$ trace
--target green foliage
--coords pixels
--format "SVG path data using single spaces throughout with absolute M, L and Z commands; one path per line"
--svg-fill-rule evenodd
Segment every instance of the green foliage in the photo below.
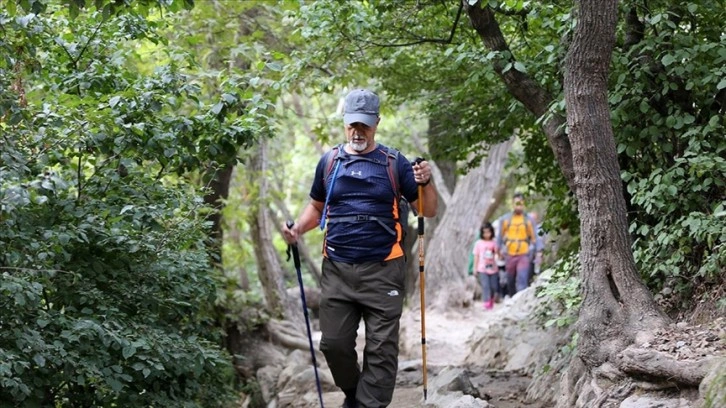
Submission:
M 236 158 L 237 144 L 251 141 L 241 97 L 224 94 L 216 101 L 208 101 L 199 96 L 199 88 L 182 70 L 190 59 L 179 52 L 166 52 L 167 63 L 149 73 L 136 68 L 141 61 L 133 46 L 143 39 L 164 43 L 155 33 L 164 19 L 149 21 L 130 14 L 106 20 L 98 13 L 80 13 L 71 24 L 63 10 L 48 9 L 44 15 L 0 15 L 4 35 L 0 47 L 0 91 L 0 244 L 4 250 L 0 257 L 0 400 L 19 406 L 222 406 L 234 397 L 232 382 L 234 375 L 229 356 L 220 348 L 221 332 L 215 328 L 213 311 L 218 277 L 210 265 L 206 248 L 208 225 L 201 192 L 174 175 Z M 226 112 L 214 108 L 221 102 Z
M 725 128 L 723 99 L 726 94 L 725 70 L 726 54 L 720 22 L 726 15 L 722 7 L 711 10 L 708 1 L 686 3 L 675 7 L 671 4 L 654 4 L 648 12 L 639 12 L 643 23 L 643 39 L 629 47 L 623 46 L 615 53 L 610 97 L 613 125 L 616 133 L 621 171 L 629 201 L 630 232 L 634 240 L 633 246 L 635 258 L 646 284 L 657 293 L 670 311 L 682 311 L 691 308 L 695 290 L 723 282 L 726 253 L 722 250 L 726 232 L 726 219 L 722 214 L 726 193 Z
M 540 287 L 537 292 L 537 297 L 546 298 L 547 302 L 541 303 L 536 313 L 539 319 L 543 321 L 543 326 L 548 327 L 554 325 L 558 327 L 568 326 L 572 324 L 576 321 L 582 298 L 580 290 L 581 284 L 581 280 L 579 276 L 580 265 L 579 260 L 575 254 L 568 257 L 559 259 L 551 268 L 552 274 L 547 284 Z
M 165 9 L 174 12 L 184 9 L 191 9 L 194 5 L 194 0 L 141 0 L 129 1 L 99 0 L 63 0 L 59 1 L 45 0 L 7 0 L 6 9 L 9 15 L 14 15 L 20 11 L 37 14 L 46 13 L 48 9 L 60 5 L 67 8 L 69 16 L 74 19 L 87 9 L 94 9 L 106 20 L 113 16 L 126 12 L 136 13 L 146 18 L 155 9 Z

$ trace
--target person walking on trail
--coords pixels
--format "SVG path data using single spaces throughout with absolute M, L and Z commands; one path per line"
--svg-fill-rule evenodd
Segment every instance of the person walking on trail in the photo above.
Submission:
M 423 200 L 423 217 L 436 216 L 438 202 L 436 189 L 431 182 L 431 168 L 427 160 L 412 164 L 396 151 L 397 160 L 391 157 L 391 149 L 375 141 L 379 119 L 379 96 L 369 90 L 355 89 L 345 99 L 343 121 L 347 143 L 331 150 L 319 159 L 310 193 L 311 199 L 291 228 L 281 227 L 287 243 L 295 243 L 301 235 L 317 226 L 326 229 L 323 246 L 321 297 L 319 316 L 321 333 L 320 348 L 328 363 L 335 383 L 345 394 L 344 408 L 387 407 L 391 402 L 397 375 L 399 346 L 399 324 L 404 300 L 405 260 L 401 242 L 403 233 L 398 206 L 400 196 L 405 197 L 413 208 L 418 208 L 418 200 Z M 359 365 L 356 347 L 357 330 L 362 317 L 365 324 L 365 344 L 362 369 Z M 392 174 L 397 174 L 399 180 L 393 180 Z
M 507 283 L 508 295 L 512 297 L 515 293 L 527 288 L 529 283 L 530 265 L 533 247 L 536 239 L 533 224 L 524 210 L 524 195 L 516 192 L 513 197 L 513 211 L 500 218 L 500 233 L 497 238 L 498 246 L 505 259 L 505 268 L 507 275 Z
M 496 261 L 499 252 L 495 240 L 495 235 L 494 228 L 491 223 L 486 222 L 481 226 L 479 239 L 475 244 L 473 251 L 474 257 L 474 263 L 479 281 L 482 289 L 482 294 L 483 306 L 485 310 L 489 310 L 493 308 L 494 304 L 494 296 L 499 290 L 499 276 Z

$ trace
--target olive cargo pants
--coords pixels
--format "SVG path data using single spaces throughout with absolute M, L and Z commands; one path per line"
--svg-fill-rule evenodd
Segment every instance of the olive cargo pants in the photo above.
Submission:
M 336 385 L 342 389 L 355 389 L 359 408 L 376 408 L 389 406 L 392 398 L 397 374 L 399 346 L 399 325 L 404 299 L 404 278 L 405 270 L 404 257 L 388 261 L 353 264 L 331 261 L 324 257 L 322 269 L 322 294 L 320 308 L 320 326 L 322 333 L 320 349 L 325 356 Z M 365 343 L 362 371 L 359 365 L 356 347 L 357 330 L 362 317 L 365 323 Z

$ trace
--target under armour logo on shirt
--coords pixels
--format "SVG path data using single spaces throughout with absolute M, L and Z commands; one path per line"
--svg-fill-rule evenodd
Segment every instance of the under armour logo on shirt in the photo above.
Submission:
M 400 295 L 398 294 L 400 293 L 396 290 L 392 290 L 388 292 L 387 295 L 392 297 Z
M 362 171 L 355 171 L 351 170 L 351 176 L 362 176 Z

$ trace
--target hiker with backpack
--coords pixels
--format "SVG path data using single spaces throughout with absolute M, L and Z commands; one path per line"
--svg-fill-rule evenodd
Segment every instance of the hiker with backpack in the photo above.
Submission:
M 499 290 L 499 279 L 498 268 L 496 263 L 499 253 L 495 239 L 495 233 L 494 228 L 491 223 L 485 222 L 480 229 L 479 239 L 476 242 L 473 250 L 475 270 L 482 289 L 482 294 L 483 306 L 485 310 L 489 310 L 493 308 L 494 304 L 494 296 Z
M 437 210 L 437 192 L 431 181 L 431 168 L 427 161 L 409 162 L 402 154 L 375 141 L 376 130 L 380 121 L 378 96 L 369 90 L 355 89 L 347 95 L 344 105 L 344 127 L 347 143 L 337 146 L 322 156 L 317 165 L 309 202 L 291 228 L 283 227 L 283 234 L 287 243 L 295 243 L 301 235 L 317 226 L 325 230 L 319 316 L 322 335 L 319 348 L 325 356 L 336 384 L 345 394 L 344 408 L 387 407 L 391 402 L 396 380 L 399 348 L 399 324 L 404 302 L 405 267 L 404 249 L 401 244 L 405 220 L 401 219 L 400 197 L 404 197 L 414 208 L 418 208 L 418 200 L 422 200 L 422 216 L 433 217 Z M 358 327 L 362 317 L 364 322 L 366 342 L 361 370 L 355 347 Z
M 536 237 L 533 223 L 524 210 L 524 195 L 516 192 L 513 197 L 513 211 L 506 214 L 499 219 L 500 231 L 497 238 L 498 246 L 505 261 L 505 269 L 507 276 L 507 295 L 512 296 L 518 292 L 527 288 L 529 283 L 530 265 Z

